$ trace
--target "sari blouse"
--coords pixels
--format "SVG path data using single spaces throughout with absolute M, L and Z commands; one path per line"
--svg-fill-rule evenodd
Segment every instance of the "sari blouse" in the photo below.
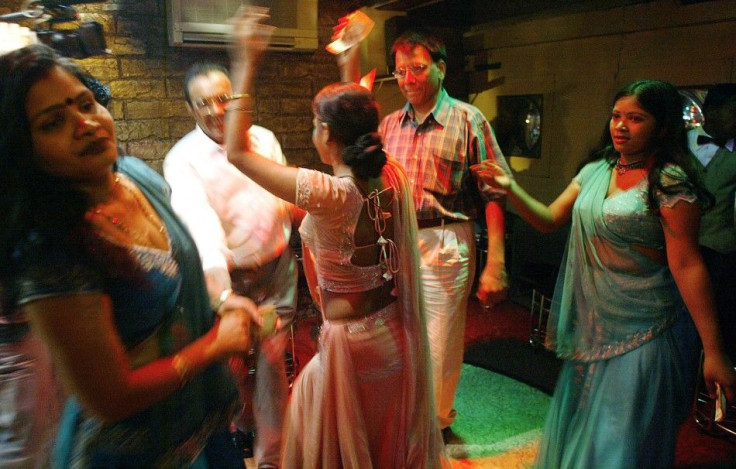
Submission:
M 42 238 L 32 235 L 17 251 L 16 260 L 19 274 L 15 280 L 15 304 L 20 305 L 43 297 L 85 293 L 106 293 L 111 299 L 116 330 L 124 344 L 135 368 L 161 357 L 171 355 L 207 332 L 214 322 L 214 314 L 210 308 L 198 253 L 187 231 L 174 214 L 168 202 L 168 185 L 141 160 L 130 157 L 118 159 L 117 169 L 135 183 L 159 215 L 169 235 L 169 251 L 137 246 L 130 247 L 130 253 L 144 275 L 144 281 L 119 278 L 105 280 L 97 271 L 79 261 L 74 253 L 58 249 L 48 250 Z M 119 422 L 105 425 L 86 413 L 73 395 L 68 400 L 57 438 L 55 463 L 65 467 L 82 467 L 130 460 L 149 467 L 187 466 L 197 458 L 211 434 L 226 428 L 236 406 L 237 392 L 225 366 L 218 362 L 191 379 L 187 384 L 164 400 Z
M 666 261 L 659 262 L 643 254 L 636 247 L 665 252 L 665 238 L 659 215 L 647 205 L 649 182 L 646 177 L 629 189 L 607 196 L 612 170 L 611 165 L 604 159 L 587 164 L 574 179 L 581 187 L 573 208 L 570 235 L 558 278 L 549 318 L 546 345 L 562 358 L 587 362 L 606 359 L 623 354 L 650 340 L 668 328 L 685 307 Z M 654 194 L 660 207 L 672 207 L 679 202 L 692 203 L 698 201 L 681 167 L 670 164 L 664 167 L 661 174 L 662 185 L 667 189 L 667 194 L 658 189 Z
M 296 206 L 308 212 L 301 224 L 299 231 L 302 241 L 318 259 L 316 265 L 319 287 L 324 290 L 343 293 L 367 291 L 380 286 L 385 282 L 382 266 L 378 264 L 366 266 L 353 264 L 352 259 L 355 252 L 354 236 L 358 220 L 366 199 L 352 178 L 332 176 L 319 171 L 299 167 L 297 179 Z M 335 229 L 317 229 L 324 226 L 328 226 Z

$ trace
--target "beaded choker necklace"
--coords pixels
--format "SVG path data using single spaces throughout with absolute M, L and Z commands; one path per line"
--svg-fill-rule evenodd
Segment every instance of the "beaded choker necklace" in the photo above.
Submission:
M 646 159 L 643 159 L 629 163 L 625 164 L 621 163 L 621 159 L 619 158 L 616 163 L 614 167 L 618 175 L 623 175 L 627 172 L 631 170 L 638 169 L 644 167 L 646 163 Z
M 157 227 L 159 233 L 164 233 L 166 229 L 162 221 L 154 215 L 140 199 L 139 195 L 122 179 L 120 174 L 115 174 L 115 184 L 121 187 L 127 192 L 133 196 L 139 209 L 153 225 Z M 124 222 L 122 217 L 105 213 L 101 206 L 96 206 L 91 209 L 91 213 L 103 217 L 116 228 L 130 237 L 138 241 L 145 241 L 147 238 L 137 231 L 131 230 L 129 226 Z

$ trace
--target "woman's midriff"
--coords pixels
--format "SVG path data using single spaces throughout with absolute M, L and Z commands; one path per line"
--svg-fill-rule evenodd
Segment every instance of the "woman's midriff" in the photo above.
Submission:
M 323 313 L 325 319 L 330 320 L 347 319 L 364 317 L 380 310 L 392 303 L 397 299 L 392 293 L 395 286 L 393 281 L 388 281 L 382 285 L 371 290 L 350 293 L 336 292 L 325 290 L 321 290 Z

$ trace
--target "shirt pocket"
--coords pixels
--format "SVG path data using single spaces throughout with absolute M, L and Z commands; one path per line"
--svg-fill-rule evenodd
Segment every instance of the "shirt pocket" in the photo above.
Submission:
M 433 181 L 432 185 L 434 192 L 438 195 L 452 195 L 458 193 L 462 183 L 465 160 L 464 155 L 452 152 L 438 152 L 432 154 L 431 163 L 431 168 L 426 168 L 431 172 Z

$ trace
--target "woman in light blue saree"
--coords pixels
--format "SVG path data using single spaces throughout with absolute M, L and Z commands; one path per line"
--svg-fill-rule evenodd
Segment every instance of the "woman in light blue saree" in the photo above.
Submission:
M 537 461 L 539 468 L 673 468 L 677 431 L 691 407 L 700 336 L 705 354 L 704 373 L 708 388 L 714 395 L 718 386 L 732 401 L 736 396 L 736 374 L 723 349 L 707 274 L 696 244 L 701 207 L 710 199 L 688 165 L 688 152 L 679 94 L 670 83 L 646 80 L 626 85 L 614 98 L 610 124 L 601 149 L 594 152 L 562 194 L 548 207 L 533 199 L 507 174 L 487 164 L 474 169 L 486 182 L 506 189 L 509 199 L 524 218 L 540 231 L 551 231 L 571 222 L 571 232 L 556 287 L 548 325 L 547 346 L 565 360 L 549 410 Z

